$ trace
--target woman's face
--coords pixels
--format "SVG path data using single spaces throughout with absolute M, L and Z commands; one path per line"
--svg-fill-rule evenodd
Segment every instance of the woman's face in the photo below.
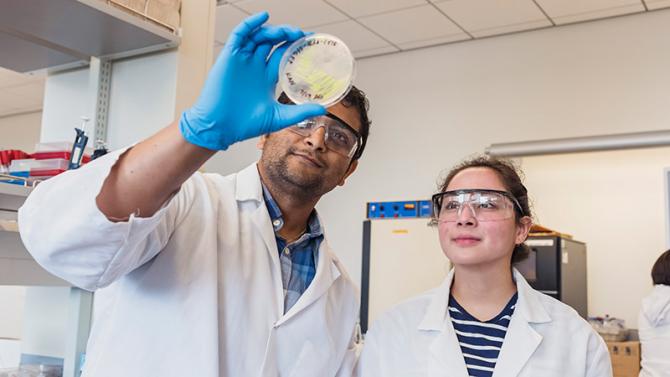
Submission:
M 503 220 L 489 221 L 478 221 L 469 206 L 465 206 L 455 221 L 440 221 L 438 227 L 441 247 L 449 260 L 455 265 L 467 265 L 471 266 L 495 263 L 509 263 L 515 245 L 524 241 L 529 230 L 531 221 L 529 217 L 522 218 L 522 225 L 517 225 L 514 214 Z M 470 189 L 483 189 L 507 191 L 497 172 L 489 168 L 481 167 L 467 168 L 456 174 L 447 187 L 446 191 Z

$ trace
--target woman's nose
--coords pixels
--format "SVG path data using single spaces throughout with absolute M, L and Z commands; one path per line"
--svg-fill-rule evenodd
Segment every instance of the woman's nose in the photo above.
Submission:
M 476 217 L 475 212 L 471 205 L 465 202 L 460 208 L 458 213 L 458 217 L 457 224 L 460 225 L 474 225 L 476 222 Z

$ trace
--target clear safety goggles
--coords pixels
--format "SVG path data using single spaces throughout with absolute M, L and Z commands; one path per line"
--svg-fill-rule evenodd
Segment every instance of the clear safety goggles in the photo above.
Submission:
M 357 131 L 335 115 L 329 113 L 325 115 L 305 120 L 290 127 L 288 129 L 295 133 L 305 137 L 311 136 L 318 128 L 323 127 L 325 131 L 324 140 L 326 146 L 333 151 L 348 158 L 352 158 L 356 153 L 362 143 L 362 137 Z
M 433 215 L 433 223 L 440 222 L 457 222 L 466 206 L 470 211 L 471 215 L 479 221 L 500 221 L 513 217 L 515 208 L 523 215 L 523 211 L 517 199 L 507 192 L 495 190 L 468 189 L 464 190 L 448 191 L 433 195 L 432 199 Z

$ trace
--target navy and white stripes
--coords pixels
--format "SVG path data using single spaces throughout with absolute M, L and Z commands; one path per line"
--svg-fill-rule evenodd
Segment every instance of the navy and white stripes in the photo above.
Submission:
M 478 377 L 491 377 L 515 307 L 518 295 L 516 293 L 510 300 L 501 313 L 491 320 L 484 322 L 479 321 L 459 305 L 454 298 L 450 296 L 448 307 L 450 315 L 468 371 L 469 376 Z

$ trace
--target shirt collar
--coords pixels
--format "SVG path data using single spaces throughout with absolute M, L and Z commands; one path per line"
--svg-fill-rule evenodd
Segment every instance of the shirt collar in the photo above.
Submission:
M 272 196 L 265 184 L 261 182 L 263 191 L 263 195 L 275 233 L 279 231 L 283 226 L 284 222 L 280 208 Z M 315 208 L 311 213 L 308 222 L 308 228 L 306 234 L 308 234 L 310 238 L 321 236 L 323 234 L 319 220 Z

